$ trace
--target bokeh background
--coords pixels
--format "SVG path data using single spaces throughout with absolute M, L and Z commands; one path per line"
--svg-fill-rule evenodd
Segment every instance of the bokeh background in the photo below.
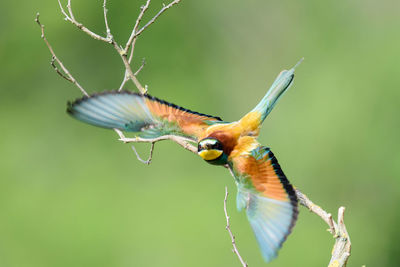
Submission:
M 400 50 L 400 2 L 396 0 L 373 1 L 369 0 L 337 1 L 252 0 L 248 1 L 230 0 L 182 0 L 181 4 L 168 11 L 139 38 L 136 48 L 135 68 L 144 57 L 148 63 L 139 76 L 141 82 L 148 85 L 150 94 L 193 110 L 219 116 L 228 121 L 235 120 L 254 107 L 281 70 L 293 66 L 302 56 L 306 59 L 297 70 L 295 83 L 267 119 L 260 136 L 260 142 L 272 148 L 289 179 L 314 201 L 335 215 L 339 206 L 347 207 L 345 220 L 353 245 L 349 266 L 398 266 L 400 259 L 399 239 L 400 163 Z M 236 188 L 226 169 L 205 164 L 196 156 L 168 141 L 157 144 L 152 165 L 147 166 L 137 161 L 129 145 L 120 144 L 114 132 L 89 126 L 72 119 L 65 112 L 66 102 L 80 96 L 79 90 L 56 75 L 50 66 L 50 55 L 40 36 L 39 28 L 34 22 L 35 13 L 39 11 L 49 39 L 57 54 L 82 85 L 90 92 L 114 89 L 119 86 L 123 73 L 123 65 L 112 47 L 90 38 L 62 19 L 56 0 L 0 2 L 0 119 L 0 266 L 10 267 L 117 266 L 240 266 L 237 258 L 232 254 L 223 211 L 224 186 L 228 185 L 230 193 L 228 208 L 240 251 L 250 266 L 265 266 L 245 215 L 236 211 L 235 202 Z M 298 222 L 276 260 L 268 266 L 327 266 L 334 241 L 322 220 L 301 207 Z M 125 43 L 143 1 L 109 0 L 110 25 L 117 42 Z M 104 35 L 102 0 L 73 1 L 76 18 L 90 28 Z M 160 9 L 162 1 L 153 0 L 145 22 Z M 139 145 L 143 158 L 148 152 L 148 145 Z M 129 83 L 127 89 L 135 89 Z

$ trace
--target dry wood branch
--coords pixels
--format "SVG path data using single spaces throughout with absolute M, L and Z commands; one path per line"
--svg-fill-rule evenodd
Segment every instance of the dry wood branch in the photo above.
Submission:
M 139 27 L 139 25 L 143 17 L 149 6 L 151 0 L 147 0 L 146 4 L 143 6 L 141 6 L 141 10 L 132 31 L 130 36 L 127 42 L 125 47 L 125 51 L 128 51 L 130 48 L 134 40 L 137 36 L 137 32 Z M 132 51 L 133 49 L 135 47 L 132 47 Z
M 126 63 L 131 64 L 136 43 L 137 37 L 147 28 L 153 23 L 154 23 L 157 18 L 168 9 L 174 5 L 179 3 L 182 0 L 176 0 L 172 2 L 166 6 L 164 5 L 162 9 L 143 27 L 139 30 L 139 26 L 144 14 L 147 10 L 150 4 L 151 0 L 147 0 L 146 4 L 141 7 L 141 11 L 136 21 L 130 36 L 127 42 L 123 51 L 120 51 L 125 57 L 130 49 L 130 55 Z M 131 78 L 131 73 L 127 70 L 124 75 L 124 77 L 118 90 L 121 91 L 125 85 L 127 81 Z M 146 85 L 145 87 L 138 88 L 141 93 L 147 93 Z M 134 76 L 135 78 L 137 74 L 135 72 Z M 139 71 L 142 69 L 140 67 Z
M 106 29 L 107 37 L 105 38 L 112 40 L 113 38 L 113 36 L 112 36 L 108 21 L 107 12 L 108 14 L 108 9 L 106 7 L 106 0 L 104 0 L 103 5 L 103 10 L 104 20 Z
M 149 138 L 139 138 L 141 137 L 128 138 L 118 129 L 114 129 L 115 131 L 119 136 L 119 140 L 125 143 L 154 143 L 165 140 L 170 140 L 178 144 L 187 150 L 193 153 L 197 153 L 197 148 L 189 142 L 194 142 L 193 140 L 183 137 L 172 135 L 166 135 L 155 138 L 147 139 Z
M 108 39 L 107 37 L 103 37 L 97 34 L 90 30 L 81 23 L 77 22 L 75 18 L 72 11 L 71 0 L 68 0 L 67 8 L 68 10 L 68 14 L 65 10 L 60 1 L 61 0 L 58 0 L 59 6 L 63 15 L 64 15 L 66 20 L 70 22 L 82 31 L 84 32 L 93 38 L 107 43 L 111 43 L 112 41 L 112 39 Z
M 138 160 L 143 163 L 149 165 L 151 163 L 154 149 L 155 143 L 156 142 L 152 142 L 151 145 L 149 157 L 147 160 L 143 160 L 138 153 L 134 145 L 131 146 L 133 151 L 134 151 L 136 155 Z
M 320 207 L 312 202 L 309 198 L 297 189 L 296 190 L 296 194 L 300 202 L 300 204 L 304 206 L 324 220 L 328 224 L 329 228 L 328 230 L 333 236 L 336 240 L 332 252 L 332 256 L 329 263 L 329 267 L 342 267 L 346 266 L 351 250 L 351 243 L 350 238 L 343 220 L 345 208 L 341 206 L 338 211 L 338 221 L 334 222 L 330 213 L 328 213 Z
M 174 5 L 179 3 L 182 0 L 175 0 L 170 3 L 171 4 L 165 5 L 163 5 L 163 7 L 149 22 L 138 31 L 135 35 L 135 37 L 139 36 L 143 31 L 156 21 L 156 19 L 160 17 L 166 10 L 170 8 Z
M 53 68 L 57 73 L 60 76 L 70 82 L 74 82 L 73 81 L 70 77 L 67 76 L 58 69 L 55 63 L 56 59 L 56 57 L 54 56 L 52 56 L 52 59 L 50 63 Z
M 147 0 L 146 4 L 145 5 L 141 7 L 141 12 L 140 12 L 132 31 L 132 32 L 126 44 L 125 49 L 124 49 L 126 54 L 130 48 L 130 54 L 128 59 L 128 63 L 131 64 L 131 63 L 133 56 L 137 38 L 136 33 L 138 29 L 140 23 L 144 14 L 148 8 L 151 0 Z M 123 88 L 125 84 L 129 79 L 129 72 L 125 71 L 123 80 L 118 90 L 121 91 Z
M 132 71 L 131 67 L 126 55 L 126 51 L 122 48 L 119 45 L 113 38 L 109 25 L 107 15 L 106 1 L 103 2 L 103 10 L 106 29 L 107 37 L 103 37 L 97 34 L 90 30 L 81 23 L 76 20 L 72 10 L 71 0 L 69 0 L 67 5 L 68 13 L 66 12 L 61 3 L 60 0 L 58 0 L 61 11 L 64 16 L 66 20 L 70 22 L 92 38 L 111 44 L 120 56 L 123 62 L 127 75 L 141 93 L 145 93 L 145 89 L 140 83 Z
M 138 69 L 134 74 L 136 77 L 144 67 L 146 63 L 145 59 L 143 57 L 142 63 L 140 67 Z
M 44 41 L 50 52 L 52 56 L 51 64 L 54 69 L 57 73 L 59 75 L 63 78 L 72 83 L 79 88 L 79 89 L 85 96 L 89 96 L 85 89 L 81 86 L 71 74 L 61 61 L 59 59 L 56 55 L 52 47 L 48 41 L 45 35 L 44 27 L 45 26 L 40 23 L 39 18 L 40 14 L 38 12 L 35 19 L 35 20 L 41 29 L 41 37 Z M 56 67 L 55 62 L 57 63 L 65 74 L 65 75 Z
M 145 5 L 141 7 L 141 12 L 140 12 L 133 28 L 130 36 L 124 48 L 121 47 L 114 39 L 109 26 L 107 15 L 106 0 L 103 1 L 103 10 L 104 20 L 107 34 L 106 38 L 92 31 L 76 20 L 73 12 L 72 7 L 71 0 L 68 0 L 67 5 L 68 13 L 64 8 L 60 1 L 58 0 L 59 5 L 62 13 L 65 17 L 65 19 L 87 34 L 94 39 L 102 41 L 111 44 L 120 56 L 126 70 L 124 76 L 123 80 L 119 88 L 121 91 L 127 81 L 130 80 L 134 83 L 138 90 L 144 95 L 147 91 L 146 87 L 147 86 L 143 87 L 132 70 L 130 65 L 133 57 L 134 48 L 136 43 L 137 37 L 147 28 L 163 13 L 168 9 L 174 5 L 179 3 L 181 0 L 176 0 L 165 6 L 144 26 L 139 30 L 139 25 L 142 19 L 144 14 L 148 8 L 151 0 L 147 0 Z M 130 49 L 130 54 L 128 59 L 127 53 Z
M 121 91 L 124 87 L 127 81 L 129 81 L 129 77 L 128 72 L 125 71 L 124 78 L 118 90 L 119 91 Z M 142 63 L 141 65 L 134 74 L 134 76 L 137 76 L 144 67 L 146 63 L 146 62 L 144 58 L 142 59 Z M 130 63 L 132 58 L 133 52 L 133 47 L 131 50 L 131 54 L 128 60 L 129 64 Z M 145 87 L 145 92 L 147 92 L 147 84 Z
M 226 219 L 226 229 L 228 232 L 230 236 L 232 245 L 233 247 L 232 251 L 236 254 L 239 260 L 243 267 L 247 267 L 248 266 L 246 262 L 244 261 L 237 248 L 235 237 L 232 232 L 230 226 L 230 217 L 228 216 L 227 209 L 227 204 L 228 190 L 226 186 L 225 189 L 224 207 L 224 211 Z

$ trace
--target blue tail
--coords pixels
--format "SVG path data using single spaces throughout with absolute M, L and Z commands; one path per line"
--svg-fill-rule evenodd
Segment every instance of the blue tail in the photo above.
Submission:
M 252 112 L 256 111 L 261 113 L 261 123 L 264 121 L 282 95 L 284 94 L 291 85 L 293 81 L 295 68 L 303 61 L 303 57 L 294 67 L 289 70 L 285 70 L 281 72 L 275 80 L 270 88 L 267 93 L 257 106 L 252 110 Z

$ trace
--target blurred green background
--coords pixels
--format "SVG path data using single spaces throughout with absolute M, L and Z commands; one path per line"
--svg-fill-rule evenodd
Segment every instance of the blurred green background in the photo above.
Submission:
M 259 141 L 271 147 L 289 179 L 314 201 L 335 215 L 339 206 L 347 207 L 345 220 L 353 245 L 349 266 L 397 266 L 400 261 L 399 237 L 400 113 L 400 37 L 399 0 L 373 1 L 369 0 L 337 1 L 252 0 L 248 1 L 182 0 L 181 4 L 168 11 L 139 38 L 136 49 L 135 69 L 144 57 L 148 63 L 139 76 L 141 82 L 148 85 L 150 94 L 196 111 L 220 116 L 227 121 L 235 120 L 254 107 L 281 70 L 293 66 L 302 56 L 306 59 L 297 70 L 294 84 L 265 122 Z M 1 1 L 0 62 L 0 118 L 0 266 L 12 267 L 113 266 L 240 266 L 237 258 L 232 254 L 223 211 L 224 186 L 228 185 L 230 193 L 228 208 L 240 251 L 250 266 L 265 266 L 245 215 L 236 211 L 234 182 L 225 169 L 206 164 L 196 156 L 168 141 L 157 144 L 153 162 L 149 167 L 138 162 L 129 145 L 120 144 L 114 132 L 89 126 L 72 119 L 65 112 L 66 102 L 80 96 L 79 90 L 56 75 L 50 66 L 50 55 L 40 36 L 40 29 L 34 22 L 35 13 L 39 11 L 49 39 L 57 54 L 81 84 L 90 92 L 114 89 L 119 86 L 123 73 L 123 65 L 112 47 L 90 38 L 62 19 L 56 0 L 34 1 Z M 327 266 L 334 241 L 322 220 L 301 207 L 298 223 L 281 250 L 280 256 L 268 266 Z M 116 40 L 125 43 L 143 1 L 110 0 L 108 4 L 110 25 Z M 102 1 L 72 1 L 77 19 L 101 35 L 105 33 L 102 12 Z M 160 9 L 162 1 L 153 0 L 145 22 Z M 148 145 L 140 145 L 140 153 L 146 157 Z

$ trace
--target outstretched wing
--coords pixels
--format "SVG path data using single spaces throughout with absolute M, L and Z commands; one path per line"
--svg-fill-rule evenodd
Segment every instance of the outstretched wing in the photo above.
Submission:
M 127 91 L 109 91 L 82 98 L 68 104 L 67 112 L 75 118 L 84 122 L 97 126 L 107 128 L 116 128 L 123 131 L 138 132 L 140 137 L 147 138 L 153 138 L 165 135 L 177 135 L 187 137 L 196 141 L 200 135 L 208 126 L 221 121 L 220 117 L 211 116 L 192 111 L 178 106 L 148 95 L 143 95 Z
M 282 171 L 275 157 L 268 147 L 259 146 L 251 151 L 246 151 L 230 160 L 230 165 L 235 176 L 238 188 L 237 203 L 238 210 L 246 209 L 247 216 L 260 247 L 264 259 L 268 262 L 277 256 L 278 251 L 290 233 L 296 221 L 298 213 L 298 201 L 293 187 L 289 182 Z

